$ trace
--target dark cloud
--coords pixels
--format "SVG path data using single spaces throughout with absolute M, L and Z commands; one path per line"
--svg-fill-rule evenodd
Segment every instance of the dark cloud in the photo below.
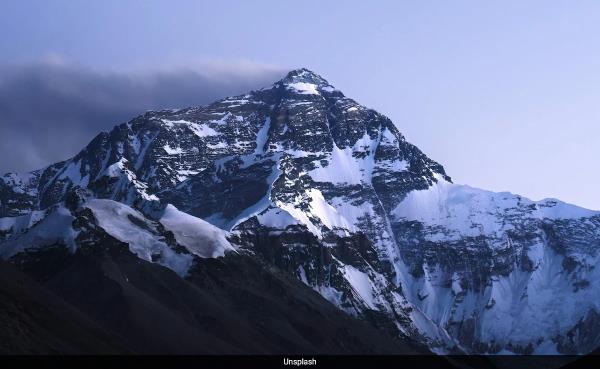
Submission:
M 54 63 L 23 66 L 5 66 L 0 68 L 0 174 L 10 171 L 28 171 L 71 157 L 99 132 L 126 121 L 147 110 L 203 105 L 220 98 L 241 93 L 268 85 L 281 77 L 284 73 L 283 69 L 247 63 L 220 65 L 216 62 L 193 70 L 189 68 L 177 68 L 159 72 L 131 73 L 103 73 L 84 68 Z

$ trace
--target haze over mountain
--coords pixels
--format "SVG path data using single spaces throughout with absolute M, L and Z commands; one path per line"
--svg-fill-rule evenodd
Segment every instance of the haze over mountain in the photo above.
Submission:
M 215 66 L 209 62 L 198 63 L 193 67 L 145 71 L 100 71 L 63 61 L 59 59 L 34 63 L 10 65 L 0 64 L 0 161 L 2 171 L 27 171 L 47 165 L 75 154 L 100 131 L 109 129 L 116 123 L 125 122 L 140 112 L 148 110 L 205 104 L 230 95 L 242 93 L 257 86 L 264 86 L 286 74 L 284 69 L 262 64 L 237 62 Z

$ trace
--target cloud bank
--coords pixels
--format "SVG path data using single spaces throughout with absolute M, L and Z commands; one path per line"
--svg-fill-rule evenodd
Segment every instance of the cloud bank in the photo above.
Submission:
M 172 67 L 154 71 L 134 72 L 100 72 L 87 68 L 56 62 L 0 67 L 0 174 L 11 171 L 29 171 L 73 156 L 98 133 L 120 123 L 125 122 L 147 110 L 185 107 L 203 105 L 227 96 L 239 94 L 271 84 L 286 73 L 283 68 L 247 62 L 229 62 L 211 61 L 192 67 Z

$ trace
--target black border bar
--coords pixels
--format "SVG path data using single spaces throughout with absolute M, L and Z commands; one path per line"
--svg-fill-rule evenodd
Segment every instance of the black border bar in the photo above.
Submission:
M 33 367 L 37 369 L 52 368 L 83 368 L 88 369 L 97 368 L 108 369 L 125 367 L 129 369 L 150 369 L 154 368 L 167 369 L 183 368 L 188 369 L 205 368 L 209 369 L 256 368 L 354 368 L 358 367 L 366 369 L 377 368 L 419 368 L 502 369 L 557 369 L 600 368 L 600 355 L 576 356 L 448 356 L 422 355 L 359 356 L 314 355 L 260 355 L 192 356 L 140 355 L 107 356 L 95 355 L 75 356 L 9 355 L 0 357 L 0 367 L 4 368 L 23 367 Z

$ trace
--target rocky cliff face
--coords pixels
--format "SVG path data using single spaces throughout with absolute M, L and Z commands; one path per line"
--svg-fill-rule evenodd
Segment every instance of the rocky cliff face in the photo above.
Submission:
M 297 69 L 270 87 L 201 107 L 147 113 L 96 137 L 85 149 L 71 159 L 25 175 L 6 174 L 0 184 L 0 256 L 13 260 L 29 250 L 60 242 L 75 250 L 84 246 L 78 237 L 91 219 L 113 237 L 126 244 L 140 258 L 169 267 L 185 278 L 197 258 L 220 257 L 231 252 L 251 254 L 293 275 L 341 309 L 396 336 L 423 342 L 436 352 L 499 353 L 584 353 L 600 346 L 599 287 L 595 287 L 600 239 L 600 214 L 553 200 L 533 201 L 508 193 L 495 193 L 454 184 L 441 166 L 408 142 L 388 118 L 353 101 L 310 70 Z

